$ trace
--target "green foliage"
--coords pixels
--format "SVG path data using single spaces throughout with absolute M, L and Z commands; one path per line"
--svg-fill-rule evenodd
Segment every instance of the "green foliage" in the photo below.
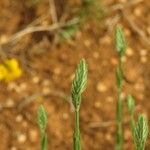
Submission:
M 125 40 L 124 35 L 121 28 L 118 26 L 116 28 L 115 34 L 116 48 L 117 52 L 121 58 L 125 53 L 126 49 L 126 44 Z
M 87 65 L 85 60 L 83 59 L 82 59 L 77 67 L 76 74 L 75 72 L 75 77 L 72 84 L 72 88 L 71 92 L 72 98 L 72 102 L 74 106 L 75 110 L 75 128 L 73 136 L 74 150 L 81 150 L 80 138 L 80 134 L 79 117 L 79 113 L 81 101 L 81 96 L 84 91 L 86 87 L 87 81 Z
M 123 33 L 120 27 L 118 25 L 116 28 L 115 34 L 116 44 L 116 48 L 119 58 L 118 57 L 119 62 L 116 73 L 116 77 L 117 91 L 118 98 L 117 102 L 116 111 L 117 130 L 116 137 L 116 148 L 114 149 L 118 150 L 122 150 L 123 148 L 123 143 L 124 139 L 123 132 L 123 104 L 121 96 L 123 84 L 123 78 L 124 80 L 123 71 L 122 62 L 121 58 L 125 53 L 125 49 L 126 49 L 125 45 L 126 45 Z
M 117 88 L 120 89 L 122 88 L 123 78 L 123 74 L 122 70 L 118 65 L 116 73 L 116 78 Z
M 133 97 L 130 94 L 127 98 L 127 102 L 128 110 L 130 117 L 130 121 L 132 134 L 134 143 L 136 150 L 144 150 L 145 146 L 145 142 L 147 138 L 148 134 L 148 125 L 147 120 L 144 116 L 140 115 L 138 116 L 138 120 L 135 124 L 134 115 L 134 111 L 135 105 Z
M 40 106 L 38 110 L 37 117 L 37 122 L 39 126 L 41 137 L 41 150 L 47 150 L 47 140 L 46 129 L 48 120 L 47 117 L 47 113 L 44 107 L 42 106 Z
M 78 23 L 76 23 L 66 27 L 61 31 L 59 33 L 60 40 L 64 39 L 67 40 L 72 38 L 75 37 L 75 36 L 77 32 L 80 28 L 83 25 L 88 21 L 92 19 L 95 20 L 95 19 L 97 20 L 101 20 L 104 16 L 105 13 L 103 8 L 99 0 L 82 0 L 81 2 L 81 6 L 75 10 L 77 11 L 74 12 L 74 16 L 73 18 L 78 20 Z
M 135 103 L 133 97 L 130 95 L 128 95 L 127 98 L 127 104 L 129 115 L 132 116 L 134 115 Z
M 90 20 L 93 19 L 99 20 L 102 19 L 105 13 L 104 9 L 101 4 L 101 1 L 97 0 L 82 0 L 82 5 L 78 12 L 78 15 L 81 20 L 81 22 L 83 22 L 87 20 L 87 22 L 90 18 Z
M 147 120 L 143 115 L 139 115 L 137 123 L 135 124 L 134 133 L 134 138 L 135 146 L 136 150 L 144 150 L 145 146 L 145 143 L 148 136 L 148 125 Z
M 67 40 L 73 38 L 78 30 L 78 25 L 76 24 L 69 26 L 63 29 L 64 30 L 59 33 L 61 34 L 59 34 L 61 39 L 63 39 Z
M 87 80 L 87 65 L 85 60 L 83 59 L 82 59 L 79 64 L 76 71 L 74 80 L 73 80 L 71 93 L 72 95 L 72 102 L 75 108 L 75 109 L 79 109 L 81 101 L 81 95 L 85 89 L 86 88 Z
M 42 4 L 42 3 L 48 1 L 46 0 L 31 0 L 31 4 L 34 6 L 36 6 Z

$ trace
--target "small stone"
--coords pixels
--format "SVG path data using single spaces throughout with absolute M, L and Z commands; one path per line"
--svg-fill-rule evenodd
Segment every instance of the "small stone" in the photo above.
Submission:
M 50 86 L 51 83 L 49 79 L 45 79 L 42 83 L 43 86 Z
M 111 134 L 109 134 L 107 133 L 105 137 L 106 141 L 108 141 L 108 142 L 112 141 L 112 139 Z
M 107 36 L 104 36 L 104 37 L 100 39 L 99 43 L 102 44 L 100 43 L 107 44 L 111 44 L 112 40 L 111 37 Z
M 10 82 L 7 87 L 8 90 L 11 91 L 15 90 L 17 86 L 18 85 L 14 82 Z
M 98 52 L 94 52 L 93 55 L 93 57 L 97 59 L 98 57 L 99 59 L 99 53 Z
M 54 69 L 54 74 L 59 75 L 61 73 L 61 69 L 57 67 L 57 68 Z
M 17 150 L 17 148 L 15 147 L 11 147 L 10 150 Z
M 141 57 L 142 56 L 146 56 L 147 54 L 147 50 L 146 49 L 142 49 L 140 52 Z
M 131 132 L 128 130 L 125 131 L 125 135 L 124 135 L 126 140 L 130 139 L 131 137 Z
M 45 26 L 47 26 L 49 24 L 48 21 L 44 20 L 43 22 L 42 20 L 42 25 Z
M 113 97 L 109 96 L 105 99 L 109 102 L 113 102 Z
M 21 91 L 23 91 L 27 88 L 27 84 L 25 83 L 21 83 L 20 86 L 19 86 Z
M 99 82 L 97 85 L 97 91 L 100 92 L 106 92 L 107 90 L 106 84 L 105 86 L 103 83 Z
M 25 142 L 27 138 L 25 134 L 19 134 L 17 138 L 18 142 L 20 143 L 24 143 Z
M 148 28 L 147 26 L 147 30 L 146 28 L 148 34 L 150 35 L 150 26 Z
M 95 109 L 96 108 L 100 108 L 101 107 L 101 103 L 98 101 L 97 100 L 94 104 Z
M 133 56 L 134 52 L 132 48 L 130 47 L 128 47 L 126 51 L 126 55 L 130 57 L 131 56 Z
M 138 17 L 142 15 L 142 12 L 140 8 L 135 8 L 134 11 L 134 15 Z
M 63 117 L 64 120 L 67 120 L 69 116 L 68 115 L 67 113 L 63 113 L 62 117 Z
M 38 136 L 38 132 L 37 131 L 32 129 L 32 130 L 29 131 L 29 138 L 31 142 L 35 142 L 36 141 Z
M 36 84 L 39 83 L 40 79 L 38 76 L 36 76 L 32 78 L 32 82 Z
M 110 60 L 111 64 L 116 65 L 118 64 L 118 62 L 116 58 L 112 57 Z
M 140 58 L 141 62 L 142 63 L 146 63 L 147 61 L 147 57 L 143 56 Z
M 19 114 L 18 116 L 17 114 L 16 121 L 17 122 L 22 122 L 23 118 L 23 116 Z
M 86 47 L 90 47 L 91 45 L 91 41 L 90 40 L 86 40 L 85 39 L 84 44 Z
M 26 128 L 28 125 L 29 124 L 25 121 L 23 121 L 21 122 L 23 127 Z
M 130 36 L 131 35 L 131 31 L 130 30 L 126 28 L 125 30 L 124 28 L 124 32 L 125 36 Z
M 142 84 L 136 83 L 134 86 L 135 89 L 140 91 L 144 91 L 145 89 L 145 88 L 144 84 Z
M 13 100 L 14 99 L 8 98 L 6 102 L 6 106 L 9 107 L 13 107 L 15 104 Z
M 44 87 L 42 90 L 42 92 L 44 95 L 48 95 L 51 91 L 52 90 L 48 87 Z
M 8 38 L 6 35 L 1 35 L 0 39 L 0 43 L 3 44 L 7 42 Z

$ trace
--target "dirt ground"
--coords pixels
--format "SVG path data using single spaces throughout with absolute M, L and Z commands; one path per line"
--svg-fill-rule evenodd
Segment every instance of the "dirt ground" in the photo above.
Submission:
M 73 77 L 76 66 L 83 57 L 87 60 L 89 70 L 88 79 L 88 86 L 83 96 L 81 110 L 81 123 L 82 145 L 83 150 L 109 150 L 113 149 L 115 142 L 115 125 L 116 91 L 115 73 L 117 62 L 117 56 L 114 47 L 114 29 L 116 24 L 120 24 L 123 28 L 128 44 L 126 55 L 123 60 L 126 79 L 124 83 L 124 91 L 122 95 L 125 99 L 126 94 L 129 93 L 133 95 L 136 101 L 136 116 L 140 113 L 144 113 L 150 121 L 150 104 L 149 100 L 150 94 L 150 41 L 150 5 L 149 0 L 108 0 L 102 1 L 101 7 L 105 10 L 105 14 L 100 21 L 90 19 L 83 24 L 72 39 L 59 41 L 57 34 L 59 29 L 52 32 L 45 31 L 28 34 L 16 39 L 10 38 L 16 33 L 30 26 L 39 25 L 47 26 L 53 23 L 50 13 L 48 0 L 44 0 L 38 4 L 33 1 L 28 0 L 24 1 L 16 0 L 0 0 L 0 62 L 7 58 L 14 58 L 18 59 L 23 69 L 23 73 L 22 77 L 14 81 L 7 83 L 1 82 L 0 85 L 0 150 L 39 150 L 40 146 L 39 141 L 40 141 L 38 129 L 36 121 L 36 113 L 40 104 L 44 104 L 47 110 L 49 121 L 47 130 L 48 136 L 48 150 L 72 150 L 72 133 L 74 126 L 74 118 L 73 109 L 70 100 L 70 90 Z M 59 21 L 66 15 L 67 19 L 73 16 L 72 10 L 79 5 L 80 0 L 62 1 L 56 0 L 56 7 Z M 129 119 L 126 108 L 124 109 L 125 119 L 124 117 L 125 139 L 124 150 L 132 150 L 133 148 L 131 135 L 129 129 Z M 146 150 L 150 149 L 150 139 L 147 140 Z M 126 105 L 126 99 L 123 104 Z

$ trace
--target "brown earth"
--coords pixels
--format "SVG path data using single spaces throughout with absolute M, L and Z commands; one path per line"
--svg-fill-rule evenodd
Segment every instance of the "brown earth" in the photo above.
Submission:
M 84 57 L 87 61 L 89 69 L 88 80 L 88 85 L 82 100 L 81 113 L 82 148 L 85 150 L 108 150 L 113 149 L 115 141 L 115 119 L 116 97 L 115 71 L 117 63 L 117 56 L 114 47 L 114 29 L 116 24 L 120 24 L 123 28 L 128 44 L 126 55 L 123 60 L 126 79 L 124 83 L 124 87 L 123 98 L 128 93 L 132 94 L 136 101 L 136 116 L 140 113 L 144 113 L 150 121 L 150 102 L 148 101 L 150 96 L 150 61 L 149 44 L 150 32 L 150 4 L 148 0 L 142 0 L 136 4 L 131 4 L 125 0 L 116 0 L 104 1 L 102 6 L 105 10 L 105 16 L 99 21 L 91 19 L 84 23 L 77 32 L 73 39 L 59 41 L 57 36 L 58 30 L 55 32 L 36 32 L 32 34 L 28 34 L 14 41 L 8 41 L 9 37 L 15 33 L 25 28 L 29 25 L 34 25 L 33 21 L 37 18 L 49 14 L 42 21 L 41 17 L 38 25 L 48 25 L 52 23 L 49 13 L 49 6 L 46 0 L 36 5 L 28 1 L 22 1 L 0 0 L 0 60 L 14 57 L 19 60 L 24 71 L 23 76 L 15 81 L 8 83 L 0 83 L 0 150 L 40 150 L 38 127 L 36 123 L 36 113 L 40 104 L 44 104 L 48 112 L 49 121 L 47 130 L 48 136 L 49 150 L 72 150 L 72 133 L 74 126 L 74 118 L 73 109 L 70 103 L 70 90 L 74 72 L 79 60 Z M 72 16 L 72 9 L 79 5 L 78 1 L 73 0 L 68 2 L 62 2 L 57 0 L 56 7 L 59 18 L 67 15 L 70 19 Z M 125 115 L 124 121 L 125 135 L 125 141 L 124 150 L 133 150 L 131 135 L 129 131 L 129 121 L 126 108 L 124 111 Z M 150 140 L 148 140 L 146 149 L 148 150 L 150 146 Z M 123 7 L 121 10 L 117 7 L 120 2 Z M 123 102 L 126 106 L 126 101 Z M 129 3 L 129 5 L 124 4 Z

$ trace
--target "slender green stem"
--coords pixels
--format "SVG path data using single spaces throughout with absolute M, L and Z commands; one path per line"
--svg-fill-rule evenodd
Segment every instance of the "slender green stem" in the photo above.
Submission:
M 81 150 L 80 137 L 80 129 L 79 125 L 80 127 L 79 122 L 80 124 L 79 119 L 79 110 L 75 110 L 75 128 L 73 138 L 74 136 L 74 142 L 73 140 L 74 144 L 74 150 Z
M 123 108 L 123 104 L 121 96 L 121 89 L 122 88 L 118 89 L 118 94 L 117 109 L 117 113 L 116 111 L 117 115 L 116 113 L 117 117 L 117 135 L 116 144 L 117 142 L 116 146 L 116 150 L 122 150 L 123 148 L 123 129 L 122 125 L 123 111 L 122 112 Z

